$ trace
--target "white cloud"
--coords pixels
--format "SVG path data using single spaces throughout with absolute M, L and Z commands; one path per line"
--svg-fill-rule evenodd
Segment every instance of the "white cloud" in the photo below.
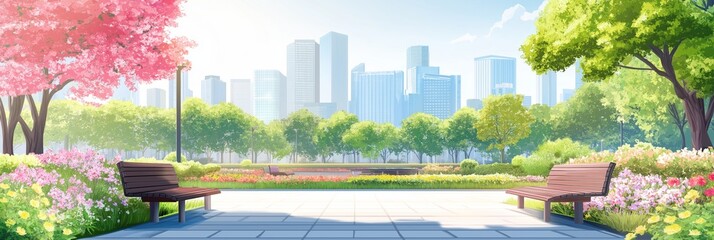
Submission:
M 512 20 L 514 17 L 518 16 L 520 20 L 525 22 L 529 21 L 533 21 L 538 18 L 540 13 L 548 2 L 548 0 L 544 0 L 537 10 L 530 12 L 521 4 L 517 4 L 505 10 L 502 14 L 501 19 L 493 24 L 485 38 L 489 38 L 496 30 L 503 29 L 505 24 Z
M 451 44 L 455 44 L 465 42 L 472 42 L 479 38 L 478 37 L 469 33 L 467 33 L 455 39 L 450 42 Z

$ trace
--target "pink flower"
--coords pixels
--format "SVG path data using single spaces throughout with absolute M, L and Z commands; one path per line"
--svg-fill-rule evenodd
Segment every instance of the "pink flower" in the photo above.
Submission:
M 708 197 L 710 197 L 714 196 L 714 187 L 712 188 L 710 188 L 704 191 L 704 195 Z
M 675 186 L 677 186 L 682 183 L 681 182 L 678 178 L 674 178 L 670 177 L 671 178 L 668 178 L 667 182 L 668 186 L 672 187 Z
M 714 181 L 714 172 L 710 173 L 708 177 L 710 181 Z
M 699 186 L 703 186 L 706 185 L 706 179 L 702 176 L 695 176 L 697 177 L 690 178 L 689 181 L 689 185 L 693 187 Z

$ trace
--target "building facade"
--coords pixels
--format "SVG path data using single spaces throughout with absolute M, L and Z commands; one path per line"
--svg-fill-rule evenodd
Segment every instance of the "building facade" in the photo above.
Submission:
M 287 82 L 286 77 L 279 70 L 257 70 L 254 72 L 253 99 L 253 108 L 254 116 L 266 123 L 283 118 L 287 116 Z
M 320 103 L 334 103 L 336 110 L 346 110 L 349 108 L 348 97 L 348 36 L 346 35 L 334 32 L 329 32 L 320 38 L 319 48 L 320 92 Z
M 288 114 L 303 108 L 307 104 L 319 103 L 320 94 L 319 45 L 313 40 L 296 40 L 287 46 L 287 105 Z
M 422 95 L 422 112 L 433 115 L 441 119 L 446 119 L 452 116 L 460 107 L 461 100 L 460 88 L 461 80 L 460 76 L 456 75 L 425 74 L 418 77 L 418 81 L 422 87 L 420 94 Z
M 562 102 L 567 101 L 574 95 L 575 91 L 574 89 L 563 89 L 562 92 L 560 101 Z
M 549 71 L 544 74 L 537 76 L 537 96 L 540 104 L 544 104 L 551 107 L 557 104 L 557 73 L 553 71 Z
M 366 72 L 363 63 L 352 69 L 352 85 L 351 89 L 352 97 L 352 101 L 351 112 L 355 113 L 362 122 L 367 120 L 382 123 L 391 123 L 397 126 L 401 125 L 404 113 L 403 106 L 404 92 L 404 75 L 403 71 L 394 71 Z
M 482 100 L 491 95 L 516 94 L 516 58 L 490 55 L 476 58 L 474 59 L 475 97 Z
M 201 86 L 201 98 L 209 105 L 215 105 L 226 101 L 226 83 L 220 79 L 220 76 L 212 75 L 208 75 L 203 79 Z
M 160 108 L 166 108 L 166 91 L 162 89 L 158 88 L 150 88 L 146 90 L 147 100 L 147 106 L 155 107 Z
M 472 108 L 476 110 L 479 110 L 483 108 L 483 104 L 482 100 L 478 99 L 467 99 L 466 103 L 468 108 L 469 107 Z
M 246 113 L 253 114 L 253 93 L 252 84 L 250 79 L 232 79 L 230 82 L 230 102 L 240 108 Z
M 405 69 L 409 69 L 413 67 L 422 66 L 429 66 L 429 50 L 428 46 L 412 46 L 407 49 L 407 68 Z

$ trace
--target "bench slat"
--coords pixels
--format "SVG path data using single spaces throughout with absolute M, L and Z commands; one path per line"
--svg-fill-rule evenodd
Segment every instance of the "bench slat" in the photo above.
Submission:
M 161 175 L 157 176 L 150 176 L 146 177 L 142 176 L 132 177 L 124 177 L 124 183 L 131 183 L 138 182 L 153 181 L 157 180 L 168 181 L 178 181 L 178 180 L 177 176 L 173 175 Z

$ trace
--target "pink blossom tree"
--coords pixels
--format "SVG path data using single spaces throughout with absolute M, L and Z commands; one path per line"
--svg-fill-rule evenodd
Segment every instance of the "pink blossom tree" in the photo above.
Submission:
M 4 153 L 13 154 L 13 135 L 18 125 L 24 134 L 27 145 L 27 153 L 40 153 L 44 152 L 43 139 L 49 103 L 54 95 L 71 83 L 70 91 L 76 99 L 95 100 L 107 99 L 122 82 L 131 89 L 135 89 L 137 85 L 168 77 L 189 64 L 185 57 L 187 49 L 194 44 L 186 38 L 170 36 L 168 29 L 176 26 L 176 19 L 182 15 L 180 5 L 183 0 L 31 0 L 5 0 L 0 2 L 0 96 L 7 97 L 0 100 L 0 123 L 2 130 Z M 21 116 L 25 104 L 30 113 L 31 122 Z M 42 97 L 32 97 L 37 93 Z

